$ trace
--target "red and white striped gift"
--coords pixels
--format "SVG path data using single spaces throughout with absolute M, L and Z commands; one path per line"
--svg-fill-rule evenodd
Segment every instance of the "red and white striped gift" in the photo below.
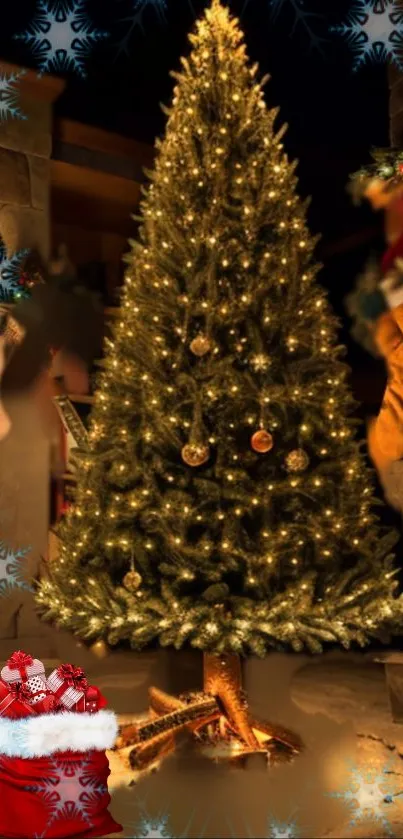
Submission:
M 66 664 L 68 665 L 62 665 L 52 671 L 47 680 L 47 687 L 62 704 L 67 708 L 71 709 L 84 697 L 88 684 L 86 680 L 84 672 L 79 668 Z
M 13 653 L 1 671 L 1 679 L 7 684 L 12 684 L 18 682 L 25 682 L 32 677 L 39 677 L 45 686 L 46 680 L 44 664 L 39 660 L 20 650 Z

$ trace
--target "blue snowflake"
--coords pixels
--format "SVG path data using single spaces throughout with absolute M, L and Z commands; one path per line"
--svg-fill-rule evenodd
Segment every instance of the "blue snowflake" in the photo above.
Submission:
M 86 77 L 85 62 L 94 44 L 109 36 L 109 33 L 99 31 L 94 29 L 85 10 L 86 0 L 61 0 L 54 6 L 51 0 L 38 0 L 36 17 L 29 28 L 23 33 L 16 35 L 15 38 L 22 41 L 30 46 L 34 56 L 38 61 L 40 75 L 53 69 L 56 72 L 72 70 L 82 77 Z
M 397 796 L 401 795 L 401 791 L 390 788 L 396 781 L 394 776 L 397 775 L 390 768 L 389 763 L 380 769 L 373 768 L 367 769 L 350 766 L 350 780 L 343 791 L 330 793 L 330 797 L 342 799 L 350 809 L 351 815 L 350 823 L 353 828 L 360 822 L 367 821 L 378 821 L 389 835 L 393 835 L 386 810 L 392 804 Z
M 129 51 L 129 43 L 134 30 L 138 28 L 145 33 L 144 18 L 145 13 L 152 10 L 156 16 L 160 24 L 166 24 L 167 0 L 132 0 L 133 7 L 132 14 L 125 18 L 121 19 L 120 23 L 128 23 L 130 24 L 123 38 L 119 44 L 119 52 L 125 52 L 127 55 Z M 187 0 L 188 4 L 193 15 L 195 15 L 195 11 L 192 0 Z
M 32 589 L 25 581 L 23 574 L 22 562 L 26 555 L 31 549 L 30 547 L 24 549 L 14 550 L 8 547 L 4 542 L 0 542 L 0 597 L 10 594 L 16 588 L 32 591 Z
M 29 249 L 23 249 L 8 257 L 4 241 L 0 234 L 0 301 L 7 302 L 11 302 L 16 298 L 24 296 L 24 291 L 19 283 L 21 274 L 21 266 L 22 260 L 30 253 Z
M 133 0 L 134 6 L 133 10 L 135 14 L 142 15 L 144 11 L 148 8 L 152 7 L 155 11 L 158 16 L 163 20 L 165 20 L 165 14 L 167 7 L 167 0 Z
M 355 0 L 346 23 L 331 27 L 331 31 L 345 36 L 354 56 L 353 70 L 357 71 L 367 60 L 373 63 L 392 61 L 399 69 L 403 70 L 403 8 L 394 0 Z
M 321 19 L 322 15 L 310 11 L 305 8 L 305 0 L 268 0 L 270 17 L 273 22 L 277 19 L 280 13 L 287 4 L 291 7 L 294 17 L 294 23 L 289 36 L 292 37 L 298 27 L 302 28 L 308 37 L 311 49 L 315 49 L 324 56 L 322 45 L 325 43 L 325 39 L 319 36 L 312 27 L 311 23 L 313 19 Z M 242 14 L 246 9 L 252 0 L 244 0 Z
M 23 120 L 27 119 L 26 115 L 22 113 L 18 105 L 18 93 L 16 86 L 19 80 L 26 72 L 22 71 L 8 74 L 0 70 L 0 123 L 8 119 L 17 118 Z
M 129 44 L 134 31 L 137 27 L 144 33 L 145 29 L 144 24 L 144 15 L 147 10 L 151 9 L 155 12 L 160 23 L 166 23 L 166 13 L 167 7 L 166 0 L 132 0 L 133 4 L 133 10 L 131 15 L 120 20 L 121 23 L 128 23 L 130 24 L 126 31 L 124 36 L 119 43 L 119 52 L 129 53 Z
M 48 777 L 42 779 L 37 783 L 24 789 L 40 796 L 49 809 L 49 817 L 48 826 L 58 819 L 80 819 L 86 826 L 91 827 L 90 813 L 95 811 L 100 798 L 107 794 L 107 787 L 99 782 L 98 778 L 93 776 L 90 761 L 59 761 L 53 760 L 51 764 Z

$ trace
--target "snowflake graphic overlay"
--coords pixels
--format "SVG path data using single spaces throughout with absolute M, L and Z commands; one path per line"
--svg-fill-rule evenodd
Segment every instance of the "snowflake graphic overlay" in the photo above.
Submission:
M 24 70 L 16 73 L 10 73 L 2 72 L 0 68 L 0 123 L 4 122 L 8 119 L 16 119 L 26 120 L 27 118 L 20 109 L 18 102 L 18 91 L 16 86 L 22 76 L 26 74 Z
M 300 829 L 297 824 L 295 817 L 296 810 L 295 809 L 287 821 L 282 821 L 275 818 L 271 815 L 269 816 L 267 824 L 267 834 L 265 834 L 265 839 L 298 839 L 301 835 Z M 256 835 L 247 823 L 245 823 L 244 836 L 253 839 Z M 232 839 L 237 839 L 238 833 L 235 835 L 233 826 L 228 819 L 228 825 Z M 305 835 L 313 835 L 312 829 Z
M 92 775 L 92 768 L 89 761 L 59 761 L 53 760 L 51 766 L 48 777 L 43 779 L 38 783 L 24 789 L 40 796 L 49 809 L 49 817 L 48 826 L 58 819 L 73 820 L 80 819 L 86 826 L 91 827 L 90 813 L 94 811 L 99 799 L 107 793 L 107 787 L 99 783 L 99 779 Z
M 290 822 L 286 823 L 278 821 L 274 819 L 269 819 L 269 828 L 268 839 L 298 839 L 299 833 L 295 822 Z
M 178 836 L 174 837 L 172 831 L 169 813 L 161 813 L 157 816 L 151 816 L 143 804 L 140 804 L 140 809 L 142 813 L 140 820 L 131 825 L 132 833 L 131 832 L 132 839 L 186 839 L 195 834 L 190 832 L 191 826 L 194 816 L 194 810 L 190 815 L 186 825 L 182 833 Z M 206 822 L 202 830 L 199 829 L 197 835 L 201 839 L 205 834 Z
M 38 0 L 36 15 L 29 28 L 24 32 L 14 36 L 17 40 L 21 40 L 31 48 L 34 57 L 38 62 L 40 75 L 53 69 L 57 72 L 64 71 L 73 71 L 84 79 L 86 75 L 85 62 L 93 46 L 101 40 L 110 36 L 105 32 L 94 29 L 85 10 L 86 0 L 59 0 L 56 5 L 52 6 L 52 0 Z
M 397 782 L 389 763 L 381 768 L 364 768 L 350 767 L 350 779 L 344 790 L 328 794 L 332 797 L 342 799 L 349 807 L 351 814 L 350 823 L 353 828 L 362 821 L 377 821 L 389 835 L 393 835 L 388 816 L 390 815 L 390 806 L 395 803 L 394 799 L 402 794 L 401 790 L 392 789 L 393 784 Z
M 31 591 L 33 590 L 24 579 L 22 563 L 26 555 L 31 549 L 30 547 L 17 550 L 10 549 L 5 543 L 0 541 L 0 598 L 9 594 L 16 588 Z
M 163 816 L 152 819 L 147 816 L 143 816 L 140 822 L 136 827 L 136 832 L 134 835 L 133 839 L 175 839 L 169 829 L 169 816 Z
M 367 61 L 374 63 L 392 62 L 401 70 L 403 70 L 403 7 L 395 0 L 355 0 L 354 4 L 347 19 L 346 23 L 331 27 L 331 31 L 345 36 L 347 43 L 351 49 L 354 59 L 353 70 L 357 71 Z
M 145 30 L 144 21 L 144 15 L 146 11 L 152 9 L 155 13 L 161 24 L 166 23 L 166 15 L 167 7 L 166 0 L 132 0 L 133 4 L 133 10 L 131 15 L 120 20 L 121 23 L 130 23 L 124 36 L 118 44 L 118 54 L 122 53 L 129 54 L 129 46 L 132 35 L 135 29 L 139 28 L 144 35 Z
M 323 16 L 315 12 L 311 12 L 305 8 L 305 0 L 269 0 L 269 8 L 270 18 L 274 23 L 287 3 L 292 9 L 294 16 L 294 23 L 288 37 L 292 37 L 295 33 L 298 27 L 303 28 L 309 40 L 311 50 L 317 50 L 324 58 L 325 54 L 322 45 L 326 42 L 324 38 L 320 37 L 313 29 L 311 24 L 313 19 L 322 19 Z M 251 1 L 252 0 L 244 0 L 242 15 Z
M 130 24 L 123 38 L 118 44 L 119 50 L 118 54 L 123 52 L 129 54 L 129 45 L 133 32 L 137 27 L 145 34 L 144 16 L 147 11 L 152 10 L 155 14 L 160 24 L 165 24 L 167 20 L 166 16 L 167 8 L 167 0 L 132 0 L 133 8 L 131 15 L 120 20 L 121 23 L 128 23 Z M 188 4 L 193 15 L 195 15 L 195 10 L 191 0 L 187 0 Z
M 16 298 L 24 296 L 24 292 L 20 283 L 21 265 L 22 261 L 29 253 L 29 249 L 23 249 L 8 257 L 4 241 L 0 234 L 0 301 L 7 302 L 11 302 Z

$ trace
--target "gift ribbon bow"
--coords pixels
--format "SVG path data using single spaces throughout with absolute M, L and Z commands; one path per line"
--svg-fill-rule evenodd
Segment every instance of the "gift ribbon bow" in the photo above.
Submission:
M 57 675 L 64 681 L 64 686 L 73 687 L 78 690 L 86 691 L 88 684 L 85 674 L 83 670 L 70 664 L 62 664 L 57 669 Z
M 12 694 L 14 699 L 17 699 L 23 702 L 31 698 L 32 694 L 25 684 L 21 682 L 19 682 L 9 686 L 9 690 L 10 694 Z
M 10 658 L 7 663 L 10 670 L 18 670 L 22 680 L 26 680 L 28 677 L 27 670 L 26 668 L 30 666 L 34 663 L 32 656 L 21 651 L 16 651 Z

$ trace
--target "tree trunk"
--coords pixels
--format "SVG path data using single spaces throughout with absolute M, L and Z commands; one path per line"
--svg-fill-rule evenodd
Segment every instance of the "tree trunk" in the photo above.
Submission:
M 226 654 L 216 655 L 204 653 L 204 689 L 205 693 L 219 698 L 222 704 L 228 719 L 235 727 L 246 744 L 249 748 L 259 750 L 259 743 L 252 729 L 248 714 L 248 707 L 242 693 L 242 670 L 240 657 L 234 654 Z

